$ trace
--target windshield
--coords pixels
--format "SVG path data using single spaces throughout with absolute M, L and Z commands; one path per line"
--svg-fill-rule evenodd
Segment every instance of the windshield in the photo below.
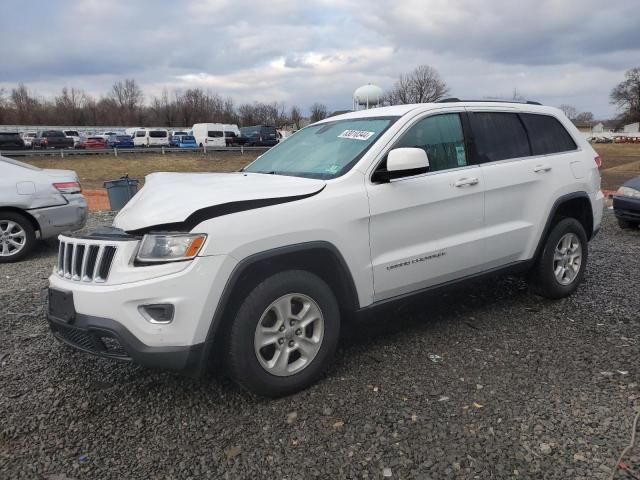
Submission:
M 195 142 L 195 137 L 190 135 L 185 135 L 180 138 L 182 138 L 182 142 Z
M 76 131 L 70 130 L 63 132 L 68 136 L 79 136 L 79 133 Z
M 344 120 L 318 124 L 302 129 L 286 141 L 269 150 L 244 170 L 248 172 L 278 174 L 323 179 L 329 179 L 338 177 L 349 171 L 368 149 L 397 118 L 373 118 Z
M 159 131 L 150 131 L 149 133 L 149 137 L 154 138 L 165 138 L 168 136 L 168 132 L 166 131 L 161 131 L 157 130 Z

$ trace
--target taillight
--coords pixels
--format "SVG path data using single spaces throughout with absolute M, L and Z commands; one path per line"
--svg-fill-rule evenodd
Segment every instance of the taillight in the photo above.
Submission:
M 81 186 L 79 182 L 62 182 L 60 183 L 53 183 L 53 185 L 60 193 L 65 194 L 81 193 L 82 191 Z
M 602 166 L 602 157 L 599 155 L 594 158 L 594 159 L 598 169 L 600 169 Z
M 48 144 L 48 139 L 46 138 L 44 138 L 42 143 L 46 145 Z

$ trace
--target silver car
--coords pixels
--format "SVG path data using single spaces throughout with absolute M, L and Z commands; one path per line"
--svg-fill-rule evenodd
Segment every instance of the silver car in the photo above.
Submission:
M 81 192 L 81 188 L 77 174 L 72 170 L 41 169 L 28 164 L 0 156 L 0 264 L 22 260 L 33 248 L 37 239 L 44 239 L 54 237 L 63 232 L 68 232 L 82 228 L 86 222 L 88 211 L 87 203 Z

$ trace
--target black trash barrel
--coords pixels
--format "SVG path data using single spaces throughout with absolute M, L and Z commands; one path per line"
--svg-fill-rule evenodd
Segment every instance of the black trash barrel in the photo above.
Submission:
M 104 182 L 104 186 L 107 190 L 109 200 L 111 208 L 111 210 L 121 210 L 126 204 L 138 191 L 139 181 L 135 179 L 131 179 L 126 176 L 117 180 L 113 180 Z

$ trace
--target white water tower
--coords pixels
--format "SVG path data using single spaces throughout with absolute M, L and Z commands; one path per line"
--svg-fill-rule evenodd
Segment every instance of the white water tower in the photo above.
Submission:
M 353 110 L 356 111 L 364 109 L 375 108 L 382 105 L 384 94 L 383 90 L 379 87 L 370 83 L 356 89 L 353 95 Z

